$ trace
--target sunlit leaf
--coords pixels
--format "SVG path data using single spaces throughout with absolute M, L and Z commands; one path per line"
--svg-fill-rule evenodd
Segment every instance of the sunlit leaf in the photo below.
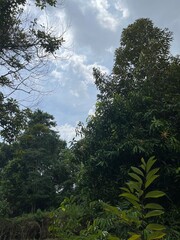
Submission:
M 162 239 L 166 234 L 162 232 L 154 232 L 150 234 L 149 233 L 147 240 L 153 240 L 158 239 Z
M 148 230 L 158 230 L 156 231 L 160 230 L 164 230 L 165 228 L 166 227 L 160 224 L 148 224 L 146 228 Z
M 144 158 L 141 158 L 142 165 L 143 164 L 146 168 L 146 162 L 145 164 Z
M 154 203 L 149 203 L 147 204 L 146 204 L 144 208 L 147 209 L 159 209 L 163 210 L 164 209 L 160 204 Z
M 135 234 L 133 235 L 129 238 L 127 239 L 130 240 L 140 240 L 141 239 L 141 235 Z
M 147 179 L 154 175 L 159 171 L 159 168 L 156 168 L 150 171 L 149 172 L 146 177 L 146 180 L 149 180 Z
M 132 178 L 136 180 L 140 183 L 142 183 L 142 179 L 136 174 L 134 173 L 129 173 L 128 175 L 132 177 Z
M 123 193 L 121 194 L 120 195 L 120 196 L 125 197 L 125 198 L 134 200 L 138 202 L 139 202 L 139 200 L 134 194 L 128 193 Z
M 128 181 L 130 182 L 126 183 L 131 190 L 132 193 L 134 189 L 138 192 L 141 190 L 141 183 L 133 181 Z
M 161 191 L 152 191 L 148 192 L 145 196 L 145 198 L 157 198 L 161 197 L 165 195 L 165 193 Z
M 161 210 L 153 210 L 149 212 L 145 215 L 145 218 L 147 218 L 161 215 L 165 212 Z
M 155 179 L 159 177 L 159 175 L 153 175 L 155 176 L 151 176 L 150 179 L 149 177 L 145 184 L 145 188 L 147 188 L 150 184 L 154 182 Z
M 132 170 L 136 173 L 142 176 L 143 178 L 144 176 L 144 174 L 139 168 L 135 167 L 131 167 Z
M 148 173 L 149 172 L 151 168 L 154 164 L 156 161 L 157 160 L 153 158 L 155 157 L 153 157 L 149 158 L 149 160 L 147 161 L 146 168 L 146 172 Z

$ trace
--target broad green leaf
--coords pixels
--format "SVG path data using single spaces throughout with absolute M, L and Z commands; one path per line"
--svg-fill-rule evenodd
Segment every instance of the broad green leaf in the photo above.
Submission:
M 142 179 L 136 174 L 134 173 L 129 173 L 128 175 L 132 177 L 132 178 L 136 180 L 140 183 L 142 183 Z
M 128 237 L 128 240 L 140 240 L 141 239 L 141 235 L 137 234 L 132 235 L 129 239 Z
M 128 188 L 122 187 L 120 189 L 126 192 L 130 193 L 130 190 Z
M 148 174 L 149 171 L 156 161 L 156 159 L 154 159 L 154 155 L 152 158 L 151 156 L 147 162 L 146 167 L 146 171 Z
M 130 182 L 126 183 L 128 186 L 132 191 L 133 193 L 134 188 L 138 193 L 141 189 L 141 184 L 139 182 L 129 181 Z
M 156 168 L 150 171 L 149 172 L 146 177 L 146 180 L 149 180 L 147 179 L 154 175 L 159 171 L 159 168 Z
M 145 172 L 145 166 L 142 164 L 140 166 Z
M 146 228 L 148 230 L 157 230 L 158 231 L 166 229 L 164 228 L 166 227 L 160 224 L 148 224 Z
M 130 193 L 123 193 L 121 194 L 120 195 L 120 196 L 125 197 L 125 198 L 134 200 L 138 202 L 139 202 L 139 200 L 134 194 Z
M 158 175 L 153 175 L 155 176 L 151 176 L 150 179 L 149 177 L 145 184 L 145 189 L 152 183 L 153 183 L 154 180 L 160 176 Z
M 166 234 L 162 232 L 154 232 L 150 234 L 149 233 L 147 240 L 153 240 L 158 239 L 162 239 Z
M 129 182 L 126 183 L 126 184 L 129 188 L 131 193 L 135 192 L 134 191 L 134 188 L 133 188 L 131 183 Z
M 146 162 L 145 164 L 144 158 L 141 158 L 142 165 L 143 164 L 146 168 Z
M 144 176 L 144 174 L 139 168 L 135 167 L 131 167 L 132 170 L 136 173 L 142 176 L 143 178 Z
M 165 195 L 165 193 L 161 191 L 159 191 L 155 190 L 157 191 L 152 191 L 148 192 L 145 196 L 145 198 L 157 198 L 161 197 Z
M 141 205 L 137 202 L 135 200 L 129 199 L 127 200 L 135 207 L 139 210 L 141 209 Z
M 116 207 L 114 207 L 108 204 L 104 203 L 103 202 L 103 207 L 106 211 L 110 212 L 119 217 L 121 217 L 122 213 L 122 211 L 121 211 Z
M 138 198 L 139 198 L 143 195 L 144 191 L 142 190 L 140 190 L 137 194 Z
M 149 212 L 145 215 L 145 218 L 149 218 L 150 217 L 162 215 L 164 212 L 165 211 L 159 210 L 153 210 Z
M 146 204 L 144 208 L 147 209 L 159 209 L 163 210 L 164 209 L 160 204 L 154 203 L 149 203 L 147 204 Z
M 112 236 L 108 236 L 108 240 L 120 240 L 118 237 Z

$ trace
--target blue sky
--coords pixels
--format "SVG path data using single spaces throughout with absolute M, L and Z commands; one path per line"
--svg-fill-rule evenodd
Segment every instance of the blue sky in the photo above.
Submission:
M 125 28 L 137 19 L 142 17 L 149 18 L 159 27 L 163 28 L 167 28 L 174 33 L 174 40 L 172 46 L 172 53 L 176 54 L 180 53 L 180 0 L 85 0 L 64 0 L 62 4 L 57 3 L 57 8 L 48 7 L 44 12 L 38 13 L 38 21 L 45 24 L 46 27 L 52 26 L 54 33 L 61 35 L 63 32 L 65 41 L 61 50 L 57 52 L 57 59 L 50 58 L 46 66 L 48 70 L 41 79 L 40 89 L 44 92 L 33 108 L 39 108 L 53 115 L 57 123 L 57 129 L 63 139 L 70 141 L 75 134 L 74 129 L 79 121 L 86 122 L 88 115 L 93 113 L 96 100 L 97 91 L 92 74 L 92 67 L 99 67 L 103 72 L 110 73 L 113 65 L 114 51 L 119 45 L 120 36 L 123 28 Z

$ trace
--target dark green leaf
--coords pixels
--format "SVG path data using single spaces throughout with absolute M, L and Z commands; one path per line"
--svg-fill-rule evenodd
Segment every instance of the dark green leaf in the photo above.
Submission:
M 147 218 L 161 215 L 165 212 L 161 210 L 153 210 L 149 212 L 145 215 L 145 218 Z
M 161 197 L 165 195 L 165 193 L 161 191 L 152 191 L 148 192 L 145 196 L 145 198 L 157 198 Z

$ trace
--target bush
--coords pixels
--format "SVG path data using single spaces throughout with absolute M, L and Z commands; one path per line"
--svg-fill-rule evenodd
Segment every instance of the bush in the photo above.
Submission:
M 1 218 L 0 221 L 0 239 L 3 240 L 11 240 L 9 239 L 18 240 L 24 240 L 29 239 L 27 240 L 34 239 L 32 240 L 39 239 L 44 239 L 48 238 L 49 233 L 48 231 L 48 227 L 50 223 L 50 219 L 49 214 L 48 212 L 42 212 L 38 210 L 35 214 L 29 214 L 14 218 Z

